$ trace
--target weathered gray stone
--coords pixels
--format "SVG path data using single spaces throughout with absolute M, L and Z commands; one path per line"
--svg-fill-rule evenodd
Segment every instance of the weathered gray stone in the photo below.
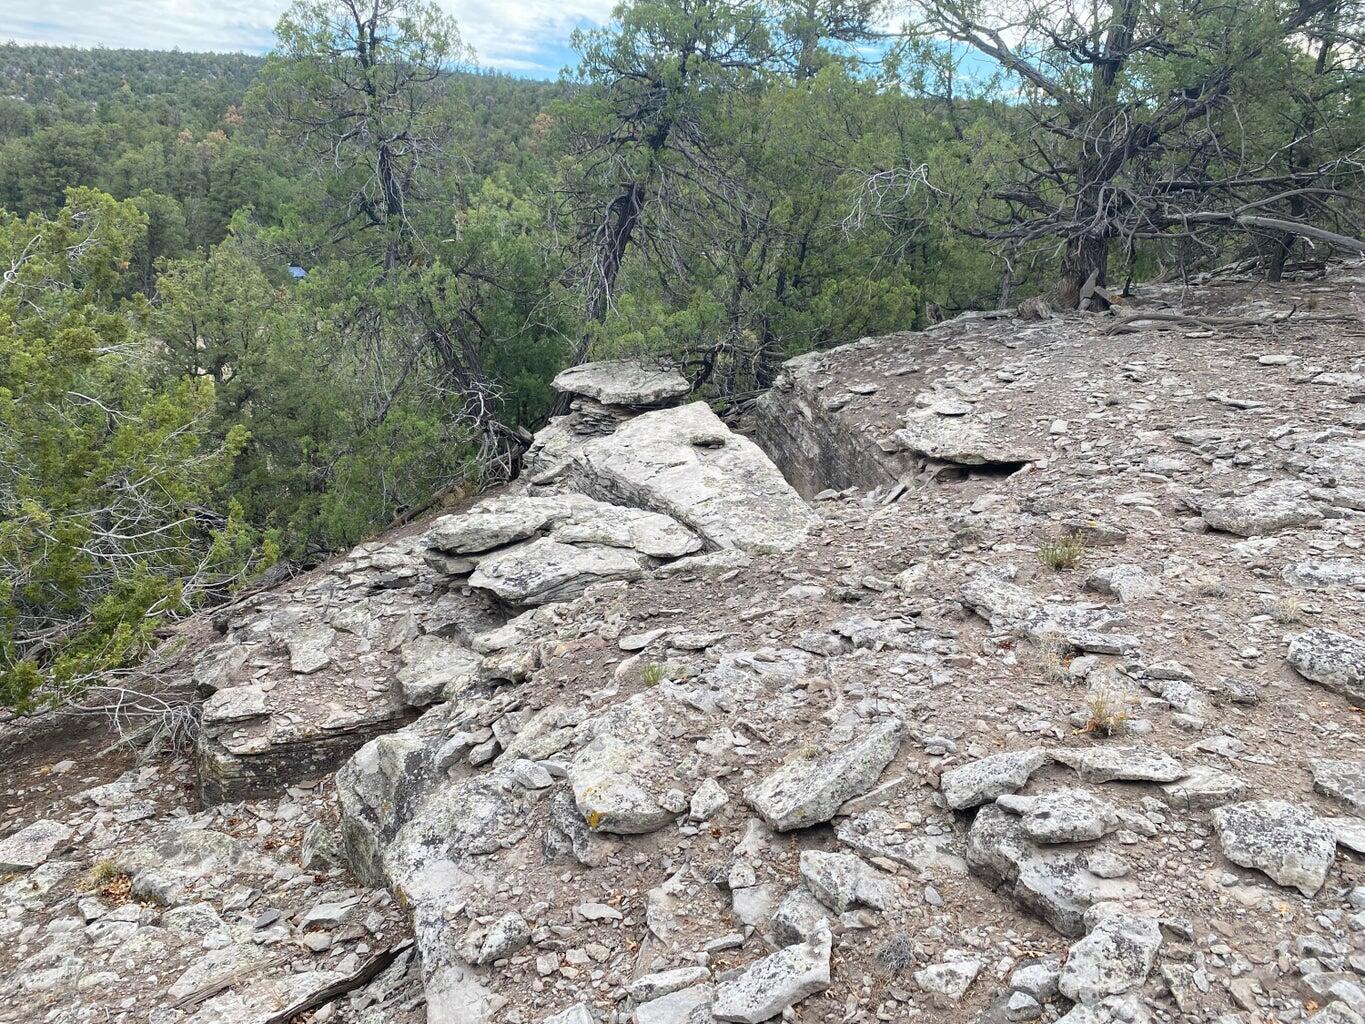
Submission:
M 509 604 L 521 606 L 546 604 L 575 597 L 593 583 L 614 580 L 636 580 L 646 576 L 653 564 L 649 558 L 634 550 L 598 545 L 567 544 L 548 537 L 542 537 L 525 544 L 505 549 L 481 559 L 469 579 L 470 586 L 493 594 Z
M 979 959 L 964 954 L 959 958 L 931 965 L 916 972 L 913 977 L 916 983 L 922 990 L 943 996 L 956 1003 L 964 997 L 980 970 L 981 964 Z
M 1355 814 L 1365 817 L 1365 762 L 1325 759 L 1314 759 L 1309 762 L 1315 791 L 1334 799 Z
M 1025 785 L 1033 773 L 1049 761 L 1048 753 L 1039 747 L 993 755 L 943 772 L 940 778 L 940 790 L 949 806 L 958 810 L 974 807 L 1007 793 L 1011 793 Z
M 460 695 L 478 683 L 481 656 L 458 643 L 432 634 L 424 634 L 404 646 L 398 677 L 405 703 L 413 707 L 425 707 L 442 700 L 450 700 Z
M 832 937 L 828 926 L 820 926 L 805 943 L 788 946 L 748 967 L 740 975 L 717 986 L 712 1011 L 717 1020 L 757 1024 L 775 1016 L 805 998 L 829 987 Z
M 829 911 L 804 886 L 792 890 L 781 900 L 769 921 L 769 928 L 774 945 L 783 947 L 805 942 L 829 919 Z
M 1091 907 L 1104 901 L 1121 901 L 1135 897 L 1140 890 L 1127 879 L 1103 877 L 1089 867 L 1094 853 L 1091 844 L 1038 845 L 1025 834 L 1018 818 L 992 804 L 978 811 L 969 833 L 966 861 L 971 871 L 989 883 L 1004 887 L 1022 907 L 1041 917 L 1064 935 L 1078 936 L 1084 934 L 1084 914 Z
M 268 714 L 268 703 L 265 691 L 258 685 L 243 685 L 218 689 L 204 703 L 202 711 L 202 721 L 210 726 L 243 721 L 258 718 Z
M 1328 588 L 1339 586 L 1365 589 L 1365 562 L 1352 559 L 1306 559 L 1291 564 L 1282 573 L 1284 579 L 1293 585 L 1308 588 Z
M 787 551 L 799 544 L 819 520 L 756 445 L 729 430 L 705 403 L 698 403 L 647 413 L 624 422 L 612 435 L 587 441 L 575 455 L 577 479 L 587 493 L 600 498 L 668 514 L 716 546 L 754 553 Z
M 933 876 L 943 873 L 958 875 L 966 873 L 968 867 L 962 857 L 962 842 L 953 834 L 919 835 L 906 831 L 895 817 L 880 809 L 874 809 L 853 817 L 839 818 L 834 825 L 838 839 L 866 857 L 881 857 L 914 869 L 921 874 Z
M 475 955 L 470 958 L 472 962 L 478 964 L 488 964 L 508 956 L 525 946 L 529 940 L 530 928 L 521 915 L 515 912 L 509 912 L 492 923 L 484 935 Z
M 49 819 L 43 819 L 33 822 L 0 840 L 0 872 L 13 872 L 30 871 L 47 861 L 53 854 L 67 845 L 75 834 L 72 828 L 61 822 Z
M 651 769 L 658 769 L 660 758 L 655 750 L 635 744 L 630 744 L 611 735 L 604 735 L 596 738 L 577 755 L 569 768 L 568 775 L 578 809 L 591 830 L 621 834 L 640 834 L 659 830 L 674 819 L 674 814 L 662 807 L 657 796 L 642 780 L 648 777 Z
M 1058 986 L 1062 994 L 1073 1001 L 1085 1005 L 1094 1005 L 1111 996 L 1120 995 L 1140 986 L 1149 975 L 1162 942 L 1161 928 L 1155 919 L 1134 914 L 1106 905 L 1094 907 L 1087 917 L 1090 928 L 1088 935 L 1072 946 L 1061 969 Z
M 1250 789 L 1244 779 L 1229 772 L 1200 765 L 1190 766 L 1187 777 L 1160 786 L 1162 799 L 1171 806 L 1188 810 L 1205 810 L 1241 800 Z
M 799 871 L 803 883 L 821 903 L 838 913 L 843 913 L 858 904 L 883 910 L 888 909 L 895 897 L 895 886 L 893 881 L 855 855 L 814 850 L 802 850 L 799 860 Z
M 1034 796 L 1005 795 L 998 797 L 997 806 L 1021 816 L 1021 825 L 1025 834 L 1037 842 L 1052 844 L 1085 841 L 1098 839 L 1117 828 L 1120 818 L 1112 805 L 1085 790 L 1061 789 Z
M 321 624 L 317 624 L 292 631 L 284 637 L 284 642 L 288 651 L 291 671 L 301 674 L 311 674 L 320 670 L 331 663 L 331 646 L 336 637 L 336 631 L 329 626 Z
M 695 821 L 707 821 L 716 814 L 728 803 L 729 798 L 726 792 L 714 778 L 706 778 L 693 794 L 689 802 L 689 814 Z
M 1029 442 L 1022 442 L 1003 433 L 978 417 L 959 415 L 943 415 L 931 408 L 906 414 L 903 418 L 905 425 L 894 433 L 894 441 L 903 450 L 913 452 L 930 459 L 970 466 L 998 464 L 1022 464 L 1036 461 L 1043 457 L 1042 449 Z
M 896 754 L 901 741 L 902 725 L 897 719 L 873 727 L 863 736 L 836 753 L 809 760 L 801 759 L 790 761 L 744 792 L 745 799 L 773 829 L 783 831 L 808 827 L 830 820 L 844 802 L 871 789 Z
M 638 1003 L 643 1003 L 704 982 L 709 976 L 709 970 L 703 966 L 679 968 L 640 976 L 629 984 L 629 995 Z
M 1119 564 L 1097 568 L 1087 579 L 1087 585 L 1090 589 L 1117 597 L 1122 604 L 1155 596 L 1161 592 L 1161 584 L 1140 566 L 1133 564 Z
M 1240 866 L 1261 871 L 1282 886 L 1296 888 L 1306 896 L 1313 896 L 1322 886 L 1335 855 L 1336 837 L 1330 828 L 1302 806 L 1276 800 L 1261 800 L 1219 807 L 1212 812 L 1215 828 L 1226 857 Z
M 1322 518 L 1321 512 L 1308 498 L 1309 489 L 1307 485 L 1294 481 L 1282 481 L 1258 489 L 1248 494 L 1213 500 L 1206 503 L 1201 512 L 1203 520 L 1213 529 L 1246 537 L 1269 535 L 1293 528 L 1317 524 Z
M 1160 749 L 1144 745 L 1110 746 L 1053 748 L 1050 752 L 1053 760 L 1074 769 L 1083 781 L 1094 783 L 1118 781 L 1169 783 L 1184 777 L 1188 772 L 1178 761 Z
M 637 1005 L 631 1017 L 632 1024 L 689 1024 L 694 1018 L 694 1014 L 705 1013 L 705 1008 L 711 1004 L 714 998 L 714 987 L 708 983 L 682 989 Z
M 688 394 L 690 386 L 682 374 L 672 369 L 656 369 L 627 359 L 583 363 L 560 372 L 551 383 L 556 391 L 588 397 L 603 404 L 636 408 L 661 405 Z
M 1353 704 L 1365 707 L 1365 643 L 1346 634 L 1326 628 L 1314 628 L 1292 637 L 1289 645 L 1288 662 L 1302 676 L 1346 697 Z

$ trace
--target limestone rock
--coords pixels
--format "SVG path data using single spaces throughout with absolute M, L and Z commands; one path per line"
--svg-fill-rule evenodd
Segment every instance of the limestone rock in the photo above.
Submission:
M 1034 796 L 1004 795 L 998 798 L 997 805 L 1005 810 L 1021 815 L 1021 826 L 1028 837 L 1037 842 L 1050 844 L 1087 841 L 1101 838 L 1118 827 L 1119 817 L 1112 805 L 1085 790 L 1061 789 Z
M 897 720 L 890 720 L 872 728 L 862 737 L 835 753 L 809 760 L 801 759 L 790 761 L 744 792 L 745 799 L 771 827 L 780 832 L 809 827 L 830 820 L 846 801 L 871 789 L 899 749 L 903 725 Z
M 1187 775 L 1185 768 L 1175 759 L 1160 749 L 1144 745 L 1124 746 L 1061 747 L 1050 750 L 1053 760 L 1074 769 L 1083 781 L 1094 783 L 1121 781 L 1171 783 Z
M 894 898 L 895 888 L 891 880 L 855 855 L 803 849 L 799 859 L 799 870 L 803 883 L 821 903 L 838 913 L 843 913 L 858 904 L 886 910 Z
M 1214 500 L 1205 504 L 1201 513 L 1205 522 L 1213 529 L 1246 537 L 1271 535 L 1288 529 L 1317 524 L 1322 518 L 1322 514 L 1308 498 L 1309 488 L 1304 484 L 1294 481 L 1283 481 L 1257 489 L 1249 494 Z
M 540 605 L 567 599 L 580 593 L 593 583 L 614 580 L 635 580 L 645 576 L 653 564 L 645 555 L 633 550 L 607 546 L 566 544 L 549 537 L 542 537 L 530 542 L 506 549 L 481 559 L 469 580 L 471 586 L 493 594 L 506 603 L 519 606 Z
M 1091 573 L 1086 584 L 1090 589 L 1117 597 L 1122 604 L 1155 596 L 1161 592 L 1161 584 L 1140 566 L 1133 564 L 1120 564 L 1102 567 Z
M 1315 790 L 1336 800 L 1353 813 L 1365 817 L 1365 763 L 1330 759 L 1315 759 L 1309 762 Z
M 1162 799 L 1172 807 L 1195 811 L 1209 809 L 1241 800 L 1250 789 L 1244 779 L 1232 773 L 1199 765 L 1191 766 L 1186 777 L 1160 786 Z
M 478 682 L 481 656 L 458 643 L 432 634 L 424 634 L 404 647 L 398 677 L 405 703 L 413 707 L 425 707 L 442 700 L 451 700 Z
M 748 967 L 740 975 L 717 986 L 712 1011 L 717 1020 L 759 1024 L 809 996 L 829 987 L 832 937 L 828 926 L 820 926 L 805 943 L 788 946 Z
M 769 928 L 774 945 L 783 947 L 806 942 L 820 927 L 828 925 L 829 911 L 808 889 L 801 887 L 792 890 L 782 899 L 769 920 Z
M 1307 588 L 1328 588 L 1339 586 L 1365 589 L 1365 562 L 1352 559 L 1307 559 L 1296 562 L 1285 568 L 1282 575 L 1285 580 L 1294 585 Z
M 661 806 L 658 799 L 641 781 L 658 762 L 658 755 L 651 750 L 627 743 L 610 734 L 595 739 L 577 755 L 569 768 L 568 775 L 578 809 L 591 830 L 621 834 L 640 834 L 656 831 L 672 821 L 675 815 Z
M 1296 888 L 1306 896 L 1313 896 L 1322 886 L 1335 855 L 1336 839 L 1331 829 L 1302 806 L 1278 800 L 1261 800 L 1219 807 L 1212 812 L 1215 828 L 1226 856 L 1240 866 L 1261 871 L 1281 885 Z
M 960 959 L 954 959 L 931 965 L 916 972 L 913 977 L 916 983 L 922 990 L 941 995 L 954 1002 L 960 1001 L 970 987 L 980 970 L 981 964 L 979 960 L 962 954 Z
M 628 359 L 583 363 L 560 372 L 551 383 L 555 391 L 588 397 L 606 405 L 633 407 L 644 407 L 661 405 L 687 394 L 691 389 L 687 381 L 678 371 L 650 368 Z
M 585 492 L 600 498 L 665 513 L 701 535 L 713 546 L 755 553 L 788 551 L 801 542 L 819 520 L 756 444 L 730 431 L 705 403 L 696 403 L 648 413 L 624 422 L 612 435 L 587 441 L 576 456 L 576 472 Z
M 477 964 L 488 964 L 508 956 L 525 946 L 529 940 L 530 928 L 519 913 L 509 912 L 493 922 L 484 936 L 476 954 L 470 959 Z
M 1072 946 L 1061 969 L 1058 986 L 1062 994 L 1073 1001 L 1085 1005 L 1094 1005 L 1111 996 L 1120 995 L 1141 985 L 1150 973 L 1162 941 L 1161 928 L 1155 919 L 1104 906 L 1095 908 L 1088 916 L 1094 923 L 1088 934 Z
M 637 1005 L 631 1017 L 631 1024 L 687 1024 L 695 1019 L 709 1020 L 709 1014 L 701 1018 L 694 1018 L 694 1014 L 706 1014 L 705 1008 L 713 1002 L 715 989 L 709 983 L 681 989 Z
M 1365 705 L 1365 643 L 1346 634 L 1327 628 L 1314 628 L 1292 637 L 1289 645 L 1288 662 L 1300 675 L 1346 697 L 1352 703 L 1360 706 Z
M 1090 867 L 1095 855 L 1091 844 L 1039 845 L 1025 834 L 1019 819 L 993 804 L 979 810 L 969 832 L 966 860 L 971 871 L 993 885 L 1004 887 L 1023 908 L 1043 918 L 1064 935 L 1084 935 L 1084 915 L 1089 908 L 1104 901 L 1121 901 L 1138 895 L 1138 888 L 1126 879 L 1105 877 Z
M 1002 753 L 950 769 L 940 776 L 940 789 L 949 806 L 958 810 L 974 807 L 1007 793 L 1011 793 L 1025 785 L 1033 773 L 1049 761 L 1048 753 L 1040 748 Z
M 46 862 L 53 854 L 67 845 L 75 834 L 73 829 L 61 822 L 49 819 L 40 819 L 22 828 L 0 841 L 0 873 L 30 871 Z
M 905 415 L 903 427 L 894 432 L 894 441 L 900 448 L 935 460 L 971 466 L 1024 464 L 1042 459 L 1042 450 L 1031 443 L 1019 441 L 994 429 L 983 420 L 974 416 L 942 415 L 931 409 Z

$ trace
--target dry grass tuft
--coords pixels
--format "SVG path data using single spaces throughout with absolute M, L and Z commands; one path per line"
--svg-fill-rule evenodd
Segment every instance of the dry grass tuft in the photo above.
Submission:
M 1075 568 L 1080 562 L 1086 548 L 1083 538 L 1076 534 L 1065 534 L 1055 537 L 1046 539 L 1039 545 L 1038 554 L 1040 562 L 1055 571 Z

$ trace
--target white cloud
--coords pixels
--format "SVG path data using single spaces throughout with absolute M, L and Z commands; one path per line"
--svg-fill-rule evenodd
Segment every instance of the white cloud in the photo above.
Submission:
M 289 0 L 59 0 L 42 7 L 37 0 L 0 0 L 0 37 L 22 42 L 137 48 L 263 52 L 273 44 L 273 26 Z M 552 77 L 568 59 L 564 51 L 574 27 L 605 22 L 615 0 L 438 0 L 458 21 L 466 41 L 475 49 L 482 66 Z

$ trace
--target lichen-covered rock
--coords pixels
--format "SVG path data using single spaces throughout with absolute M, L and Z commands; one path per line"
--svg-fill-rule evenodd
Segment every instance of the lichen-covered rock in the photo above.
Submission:
M 1353 813 L 1365 817 L 1365 762 L 1358 762 L 1330 759 L 1315 759 L 1309 762 L 1315 790 L 1338 801 Z
M 1108 905 L 1096 906 L 1087 916 L 1090 929 L 1087 935 L 1072 946 L 1061 969 L 1057 985 L 1062 994 L 1076 1003 L 1094 1005 L 1111 996 L 1120 995 L 1140 986 L 1150 973 L 1162 941 L 1161 928 L 1155 919 L 1130 913 Z
M 398 677 L 405 703 L 413 707 L 426 707 L 439 701 L 453 699 L 479 682 L 482 657 L 459 643 L 431 634 L 425 634 L 404 646 Z
M 1365 706 L 1365 643 L 1344 633 L 1326 628 L 1314 628 L 1297 635 L 1290 639 L 1288 662 L 1302 676 L 1340 694 L 1358 706 Z
M 592 496 L 667 514 L 701 535 L 713 546 L 755 553 L 788 551 L 803 541 L 819 519 L 784 479 L 764 453 L 750 441 L 730 431 L 704 402 L 644 414 L 624 423 L 611 435 L 586 441 L 575 455 L 575 471 L 582 488 Z
M 895 886 L 893 881 L 855 855 L 814 850 L 803 850 L 799 860 L 799 873 L 805 885 L 820 902 L 837 913 L 843 913 L 858 904 L 884 910 L 888 908 L 895 896 Z
M 916 983 L 922 990 L 942 996 L 953 1002 L 961 1001 L 980 971 L 981 963 L 979 959 L 960 953 L 956 958 L 933 964 L 916 972 L 913 976 Z
M 830 820 L 845 801 L 869 791 L 896 754 L 901 741 L 902 725 L 897 719 L 873 727 L 861 737 L 835 753 L 811 759 L 791 760 L 744 792 L 745 799 L 769 826 L 780 832 L 809 827 Z
M 1298 889 L 1305 896 L 1314 896 L 1322 886 L 1335 855 L 1336 839 L 1331 829 L 1304 807 L 1279 800 L 1260 800 L 1216 808 L 1213 812 L 1214 825 L 1225 855 L 1233 862 L 1243 867 L 1259 870 L 1281 885 Z
M 656 751 L 644 746 L 628 743 L 610 734 L 596 737 L 577 755 L 567 771 L 578 809 L 591 831 L 623 834 L 640 834 L 656 831 L 672 821 L 676 815 L 660 805 L 659 798 L 647 782 L 651 769 L 658 770 L 660 759 Z
M 958 810 L 974 807 L 1007 793 L 1011 793 L 1025 785 L 1031 775 L 1049 761 L 1048 753 L 1039 747 L 1025 750 L 1002 753 L 947 770 L 940 776 L 940 790 L 949 806 Z
M 1229 772 L 1200 765 L 1190 766 L 1188 774 L 1184 778 L 1162 785 L 1160 789 L 1162 797 L 1170 806 L 1194 811 L 1205 810 L 1241 800 L 1249 790 L 1249 786 L 1243 778 Z
M 1123 746 L 1065 747 L 1054 748 L 1050 752 L 1054 760 L 1075 770 L 1083 781 L 1093 783 L 1117 781 L 1171 783 L 1188 774 L 1181 763 L 1160 749 L 1145 745 Z
M 1248 494 L 1213 500 L 1206 503 L 1201 512 L 1203 520 L 1213 529 L 1246 537 L 1271 535 L 1288 529 L 1317 524 L 1323 516 L 1314 503 L 1308 500 L 1309 486 L 1296 481 L 1282 481 L 1258 489 Z
M 551 383 L 556 391 L 591 398 L 603 404 L 636 408 L 661 405 L 688 394 L 691 386 L 677 370 L 651 368 L 626 359 L 583 363 L 560 372 Z
M 1019 818 L 993 804 L 978 811 L 969 833 L 966 860 L 971 872 L 993 885 L 1004 887 L 1023 908 L 1041 917 L 1064 935 L 1078 936 L 1084 933 L 1084 915 L 1089 908 L 1104 901 L 1121 901 L 1135 897 L 1140 892 L 1132 882 L 1092 870 L 1094 855 L 1093 844 L 1039 845 L 1025 834 Z
M 0 872 L 14 872 L 29 871 L 41 865 L 56 852 L 68 844 L 75 833 L 71 827 L 61 822 L 49 819 L 35 821 L 0 840 Z
M 1117 828 L 1119 821 L 1118 814 L 1112 805 L 1085 790 L 1060 789 L 1033 796 L 1001 795 L 996 802 L 999 807 L 1021 816 L 1021 825 L 1025 834 L 1037 842 L 1051 844 L 1087 841 L 1100 838 Z
M 757 1024 L 777 1015 L 809 996 L 829 987 L 832 937 L 828 926 L 822 925 L 804 943 L 788 946 L 748 967 L 738 976 L 716 986 L 712 1012 L 717 1020 Z

